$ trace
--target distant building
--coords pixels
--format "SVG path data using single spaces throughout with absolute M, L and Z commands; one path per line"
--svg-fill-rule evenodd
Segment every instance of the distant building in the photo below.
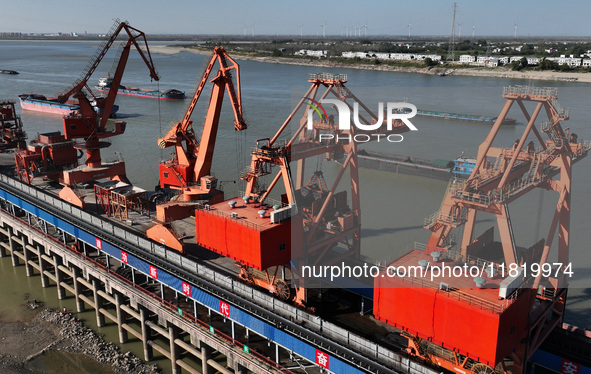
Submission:
M 509 63 L 509 57 L 507 56 L 499 56 L 495 57 L 497 60 L 499 65 L 505 65 Z
M 467 55 L 461 55 L 459 58 L 459 62 L 462 63 L 473 63 L 476 61 L 476 57 L 475 56 Z
M 509 63 L 510 62 L 511 63 L 516 61 L 520 61 L 523 57 L 524 56 L 512 56 L 511 55 Z
M 328 52 L 327 50 L 307 50 L 302 49 L 302 50 L 297 51 L 293 54 L 298 56 L 302 56 L 321 57 L 326 57 Z
M 499 59 L 498 57 L 488 56 L 479 56 L 477 59 L 476 63 L 480 65 L 483 65 L 489 67 L 495 67 L 499 66 Z

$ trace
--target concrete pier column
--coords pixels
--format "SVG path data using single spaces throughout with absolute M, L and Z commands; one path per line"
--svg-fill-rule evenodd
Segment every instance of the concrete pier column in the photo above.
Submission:
M 9 238 L 9 248 L 10 246 L 12 265 L 15 267 L 19 265 L 19 257 L 16 256 L 15 252 L 16 244 L 17 244 L 13 239 L 14 232 L 13 228 L 9 226 L 8 228 Z
M 128 332 L 123 327 L 126 318 L 125 313 L 121 308 L 123 297 L 119 292 L 114 292 L 117 318 L 117 321 L 119 336 L 120 343 L 126 343 L 128 340 Z
M 6 251 L 4 247 L 5 246 L 0 245 L 0 258 L 3 258 L 7 256 Z M 4 242 L 8 243 L 8 239 Z
M 142 340 L 144 352 L 144 361 L 151 361 L 153 358 L 153 350 L 152 346 L 147 343 L 151 337 L 151 332 L 149 328 L 146 323 L 147 319 L 148 312 L 143 306 L 139 306 L 140 317 L 140 321 L 142 334 Z
M 45 271 L 47 270 L 46 262 L 43 258 L 42 256 L 43 254 L 42 250 L 40 246 L 38 246 L 37 249 L 37 253 L 39 264 L 40 270 L 41 284 L 43 288 L 49 287 L 49 279 L 47 275 L 45 275 Z
M 181 369 L 177 362 L 179 358 L 179 352 L 178 347 L 175 343 L 175 339 L 177 338 L 178 334 L 177 327 L 170 324 L 168 327 L 170 346 L 170 356 L 172 371 L 173 374 L 181 374 Z
M 30 262 L 30 253 L 28 248 L 27 247 L 28 243 L 28 239 L 27 237 L 23 235 L 22 237 L 24 261 L 25 263 L 26 274 L 29 278 L 30 277 L 34 275 L 34 268 L 30 265 L 29 260 Z
M 61 263 L 61 259 L 58 255 L 54 255 L 53 258 L 56 281 L 58 299 L 61 300 L 65 298 L 66 296 L 65 289 L 60 285 L 63 281 L 63 273 L 59 270 L 59 266 Z
M 73 266 L 69 269 L 71 269 L 73 275 L 74 295 L 75 296 L 77 312 L 81 312 L 85 311 L 85 304 L 84 302 L 79 296 L 82 290 L 81 284 L 80 283 L 78 279 L 80 276 L 80 270 Z
M 211 348 L 204 343 L 202 341 L 201 346 L 202 366 L 202 374 L 212 374 L 213 372 L 211 371 L 209 366 L 207 362 L 210 358 L 211 354 Z
M 235 374 L 246 374 L 247 372 L 247 371 L 244 367 L 237 363 L 236 363 L 234 367 L 234 370 Z
M 100 282 L 98 280 L 94 279 L 92 281 L 93 289 L 93 293 L 95 305 L 97 324 L 98 327 L 104 327 L 105 325 L 105 317 L 101 312 L 100 314 L 100 310 L 102 307 L 102 300 L 99 294 L 98 294 Z

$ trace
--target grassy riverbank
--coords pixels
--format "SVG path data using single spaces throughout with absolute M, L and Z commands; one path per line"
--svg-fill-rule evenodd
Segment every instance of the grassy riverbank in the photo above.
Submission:
M 392 65 L 385 63 L 378 64 L 361 62 L 353 60 L 349 62 L 320 59 L 261 56 L 237 52 L 232 52 L 233 57 L 240 60 L 250 60 L 267 63 L 273 63 L 332 68 L 349 68 L 382 71 L 391 71 L 439 75 L 443 73 L 450 75 L 489 77 L 535 80 L 556 81 L 573 81 L 587 83 L 591 83 L 591 73 L 581 72 L 539 71 L 531 70 L 514 71 L 509 68 L 499 67 L 495 68 L 465 67 L 461 65 L 449 65 L 428 67 L 400 64 Z M 182 52 L 187 52 L 206 55 L 212 54 L 209 50 L 198 48 L 182 46 L 151 46 L 151 52 L 162 54 L 173 55 Z

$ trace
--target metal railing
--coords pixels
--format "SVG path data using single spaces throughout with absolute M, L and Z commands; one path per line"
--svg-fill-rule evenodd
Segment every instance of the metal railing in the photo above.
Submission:
M 559 117 L 566 120 L 567 119 L 569 119 L 570 112 L 570 108 L 568 107 L 562 107 L 555 99 L 554 101 L 553 99 L 552 104 L 557 113 Z
M 467 211 L 463 208 L 459 216 L 455 216 L 450 213 L 449 214 L 445 214 L 440 211 L 435 212 L 431 216 L 424 218 L 424 227 L 430 226 L 437 222 L 449 223 L 447 224 L 457 225 L 461 223 L 466 221 L 467 215 Z
M 197 203 L 194 208 L 205 211 L 210 214 L 230 220 L 234 221 L 244 226 L 251 228 L 251 229 L 260 231 L 262 228 L 262 226 L 244 218 L 235 218 L 230 214 L 221 211 L 214 208 L 208 208 L 209 204 Z
M 446 290 L 441 289 L 440 284 L 431 281 L 427 279 L 429 270 L 425 270 L 425 277 L 397 277 L 398 280 L 405 282 L 424 288 L 436 289 L 441 290 L 440 294 L 444 294 L 449 297 L 472 306 L 478 307 L 483 310 L 487 310 L 496 314 L 500 314 L 512 304 L 515 298 L 506 298 L 503 302 L 497 303 L 487 300 L 453 287 L 450 287 Z
M 319 79 L 326 80 L 347 81 L 347 74 L 335 74 L 323 72 L 324 73 L 310 73 L 308 79 L 311 80 L 315 80 Z
M 210 328 L 211 324 L 202 320 L 195 316 L 187 313 L 179 313 L 179 306 L 162 298 L 154 293 L 130 280 L 107 267 L 106 264 L 83 253 L 79 252 L 63 243 L 59 240 L 37 227 L 29 225 L 26 221 L 13 215 L 7 211 L 3 211 L 13 219 L 28 227 L 51 242 L 74 256 L 90 263 L 96 268 L 98 268 L 116 278 L 126 286 L 152 299 L 161 305 L 167 308 L 178 317 L 191 322 L 232 346 L 238 347 L 239 351 L 243 351 L 245 344 L 218 330 L 212 331 Z M 284 373 L 293 373 L 293 372 L 255 350 L 250 349 L 248 354 L 255 357 L 264 363 Z
M 522 95 L 532 95 L 539 96 L 558 97 L 558 88 L 552 87 L 538 87 L 519 85 L 513 86 L 505 86 L 503 89 L 503 95 L 513 94 Z
M 252 200 L 253 198 L 253 203 L 257 204 L 261 204 L 270 206 L 274 206 L 278 205 L 281 209 L 282 208 L 289 206 L 289 204 L 284 203 L 280 201 L 267 197 L 264 202 L 260 202 L 257 200 L 255 200 L 256 196 L 251 196 Z M 241 191 L 236 192 L 234 197 L 232 198 L 237 198 L 243 199 L 241 198 L 245 196 L 245 192 L 243 190 L 239 190 Z

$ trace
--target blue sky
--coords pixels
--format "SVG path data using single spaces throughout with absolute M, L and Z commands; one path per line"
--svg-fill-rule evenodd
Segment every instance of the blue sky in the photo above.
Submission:
M 352 35 L 355 27 L 367 24 L 367 35 L 408 35 L 408 24 L 412 24 L 411 35 L 449 35 L 451 30 L 453 1 L 431 0 L 400 1 L 380 0 L 304 0 L 296 1 L 274 0 L 226 0 L 220 1 L 172 0 L 107 0 L 88 2 L 81 0 L 27 0 L 5 2 L 2 6 L 3 20 L 0 26 L 0 32 L 76 32 L 105 33 L 116 18 L 129 21 L 131 25 L 149 34 L 241 34 L 245 31 L 250 35 L 254 24 L 255 35 L 300 35 L 300 28 L 304 35 L 323 34 L 321 25 L 325 25 L 326 35 L 345 35 L 347 25 Z M 474 24 L 476 36 L 513 36 L 516 23 L 518 36 L 591 36 L 591 2 L 584 0 L 559 1 L 555 0 L 472 0 L 457 1 L 456 35 L 462 23 L 462 35 L 471 37 Z

